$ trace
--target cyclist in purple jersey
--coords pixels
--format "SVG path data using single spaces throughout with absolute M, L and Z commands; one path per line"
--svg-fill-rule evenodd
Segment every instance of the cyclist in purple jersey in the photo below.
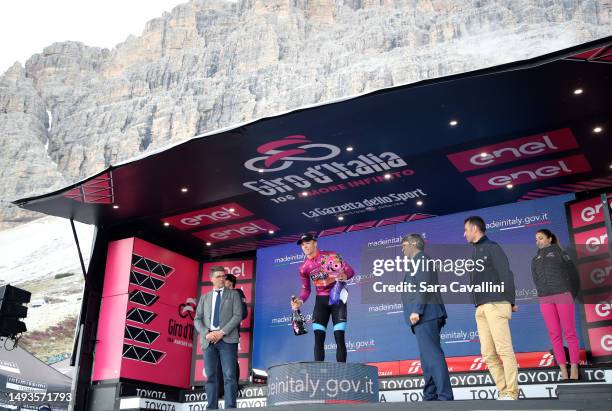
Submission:
M 346 362 L 347 355 L 345 343 L 345 334 L 347 319 L 347 304 L 342 301 L 334 305 L 329 305 L 329 295 L 337 280 L 346 281 L 354 276 L 354 272 L 349 264 L 342 260 L 341 256 L 335 252 L 318 250 L 316 238 L 309 234 L 304 234 L 297 243 L 306 255 L 306 259 L 299 269 L 302 286 L 299 298 L 292 301 L 292 309 L 297 310 L 307 300 L 311 293 L 311 279 L 316 289 L 316 298 L 313 316 L 313 327 L 315 338 L 314 357 L 316 361 L 324 361 L 324 344 L 327 325 L 331 315 L 334 328 L 334 336 L 337 344 L 336 357 L 337 362 Z

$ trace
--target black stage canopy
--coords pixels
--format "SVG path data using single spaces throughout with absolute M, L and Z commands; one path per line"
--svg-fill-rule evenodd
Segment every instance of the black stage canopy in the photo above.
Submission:
M 468 73 L 382 90 L 347 100 L 303 109 L 202 136 L 148 156 L 110 167 L 97 175 L 53 193 L 14 202 L 22 208 L 109 228 L 135 224 L 142 229 L 159 231 L 202 250 L 203 255 L 219 256 L 291 241 L 301 232 L 310 231 L 325 235 L 565 193 L 595 189 L 612 185 L 612 46 L 612 36 L 608 38 L 530 60 Z

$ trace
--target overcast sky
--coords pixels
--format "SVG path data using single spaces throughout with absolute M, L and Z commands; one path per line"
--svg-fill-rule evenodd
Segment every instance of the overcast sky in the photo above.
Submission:
M 83 42 L 85 45 L 110 48 L 123 41 L 131 34 L 140 35 L 147 21 L 156 17 L 161 17 L 164 11 L 169 11 L 178 4 L 186 3 L 186 0 L 19 0 L 1 0 L 0 5 L 0 76 L 17 60 L 23 64 L 33 54 L 42 52 L 43 48 L 53 43 L 70 40 Z

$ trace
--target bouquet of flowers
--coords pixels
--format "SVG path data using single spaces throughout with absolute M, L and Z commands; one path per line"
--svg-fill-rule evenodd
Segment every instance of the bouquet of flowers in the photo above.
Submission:
M 336 254 L 329 254 L 324 256 L 321 262 L 322 271 L 323 270 L 328 273 L 328 275 L 336 277 L 336 282 L 330 292 L 328 305 L 337 305 L 341 301 L 345 302 L 348 295 L 348 292 L 344 289 L 345 285 L 345 281 L 339 281 L 337 277 L 342 273 L 343 261 L 340 255 Z

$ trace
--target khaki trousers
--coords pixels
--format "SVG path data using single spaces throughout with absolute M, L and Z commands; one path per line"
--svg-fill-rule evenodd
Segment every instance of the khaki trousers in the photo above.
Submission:
M 519 394 L 518 385 L 518 370 L 516 358 L 513 348 L 509 325 L 509 321 L 512 315 L 511 304 L 507 302 L 493 302 L 483 304 L 477 307 L 475 316 L 480 340 L 482 357 L 487 366 L 499 392 L 499 396 L 507 396 L 517 399 Z

